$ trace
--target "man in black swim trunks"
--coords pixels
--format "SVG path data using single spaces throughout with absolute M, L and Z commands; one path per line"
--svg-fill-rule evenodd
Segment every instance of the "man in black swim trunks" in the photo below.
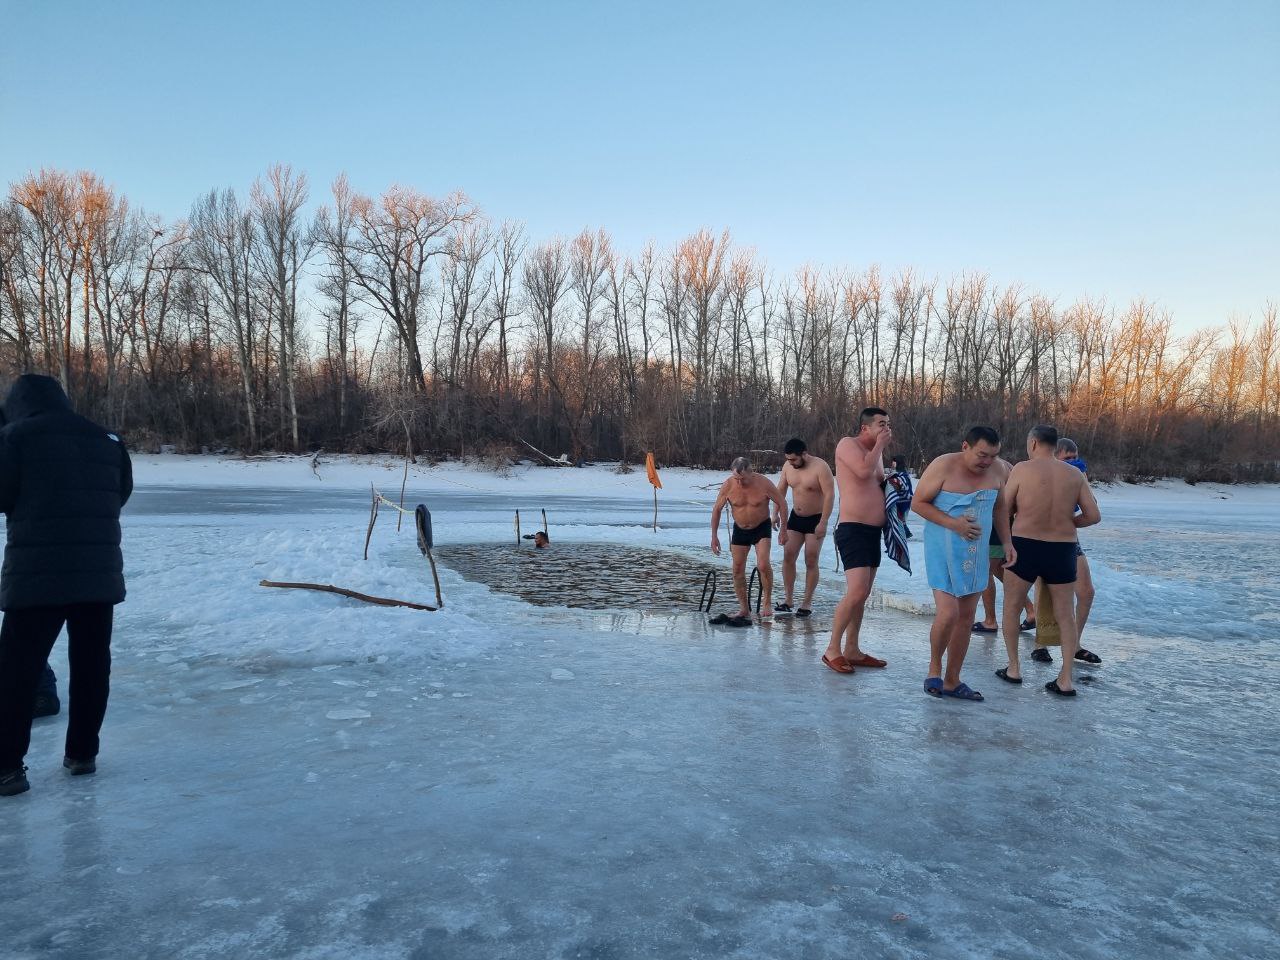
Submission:
M 787 526 L 791 535 L 785 547 L 783 560 L 784 600 L 774 608 L 776 612 L 804 618 L 811 615 L 813 597 L 820 577 L 820 555 L 834 501 L 835 491 L 833 474 L 825 460 L 809 455 L 803 439 L 793 437 L 784 447 L 785 463 L 781 472 L 778 489 L 785 502 L 788 489 L 792 492 L 793 508 L 787 519 Z M 798 609 L 792 607 L 796 576 L 797 558 L 802 548 L 805 554 L 806 576 L 803 599 Z M 781 512 L 774 512 L 774 528 L 780 524 Z
M 892 438 L 888 414 L 881 408 L 869 407 L 860 412 L 856 436 L 843 437 L 836 446 L 836 476 L 840 497 L 839 519 L 834 540 L 843 565 L 846 590 L 834 613 L 830 642 L 821 660 L 827 667 L 838 673 L 852 674 L 856 667 L 883 668 L 887 661 L 862 651 L 859 644 L 861 623 L 881 557 L 881 535 L 886 522 L 884 454 Z
M 1076 696 L 1072 681 L 1072 665 L 1078 644 L 1075 604 L 1077 529 L 1098 523 L 1102 516 L 1083 472 L 1055 458 L 1058 433 L 1054 426 L 1040 425 L 1032 429 L 1027 442 L 1029 459 L 1014 466 L 1006 483 L 1005 498 L 1014 519 L 1011 539 L 1017 555 L 1016 562 L 1006 568 L 1002 627 L 1010 664 L 996 673 L 1007 682 L 1022 684 L 1019 659 L 1019 618 L 1026 595 L 1037 579 L 1042 579 L 1050 593 L 1060 630 L 1063 662 L 1058 677 L 1045 685 L 1048 691 L 1063 696 Z
M 772 570 L 769 557 L 772 535 L 769 503 L 773 503 L 780 511 L 786 511 L 786 502 L 768 478 L 753 471 L 747 458 L 738 456 L 731 465 L 732 475 L 723 482 L 712 512 L 711 525 L 711 550 L 716 556 L 720 555 L 719 525 L 724 505 L 731 505 L 733 513 L 733 531 L 731 539 L 731 551 L 734 586 L 740 608 L 733 620 L 750 622 L 751 615 L 746 576 L 746 562 L 751 549 L 755 548 L 762 593 L 762 620 L 772 620 Z M 779 544 L 785 547 L 788 542 L 787 524 L 784 519 L 779 528 Z

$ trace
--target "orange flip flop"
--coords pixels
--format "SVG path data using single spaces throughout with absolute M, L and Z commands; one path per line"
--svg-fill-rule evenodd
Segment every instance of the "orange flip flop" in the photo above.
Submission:
M 853 667 L 843 655 L 838 655 L 833 658 L 829 658 L 825 653 L 822 657 L 822 662 L 835 672 L 843 674 L 851 674 L 855 672 Z
M 846 660 L 852 667 L 883 668 L 887 666 L 887 661 L 875 657 L 864 653 L 857 660 Z

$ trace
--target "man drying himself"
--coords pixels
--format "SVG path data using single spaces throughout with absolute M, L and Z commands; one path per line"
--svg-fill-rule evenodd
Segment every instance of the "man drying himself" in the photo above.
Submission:
M 1075 586 L 1075 608 L 1078 639 L 1081 643 L 1084 630 L 1095 596 L 1088 559 L 1078 541 L 1076 548 L 1077 566 L 1077 578 Z M 1055 454 L 1058 459 L 1078 469 L 1087 476 L 1087 464 L 1079 456 L 1078 447 L 1073 440 L 1060 437 L 1056 445 Z M 1079 662 L 1094 665 L 1101 663 L 1101 657 L 1081 646 L 1077 649 L 1074 659 Z M 1030 657 L 1037 662 L 1052 663 L 1053 659 L 1047 646 L 1041 646 L 1038 641 Z
M 738 457 L 731 464 L 732 474 L 721 486 L 711 517 L 711 549 L 714 555 L 720 556 L 719 523 L 726 502 L 733 507 L 733 531 L 731 539 L 732 566 L 735 592 L 739 602 L 739 611 L 732 617 L 721 615 L 710 622 L 747 627 L 752 622 L 746 575 L 747 558 L 753 546 L 756 551 L 756 560 L 761 582 L 763 619 L 772 619 L 772 569 L 769 560 L 772 530 L 769 505 L 770 501 L 781 511 L 786 511 L 786 502 L 768 478 L 753 471 L 747 457 Z M 788 530 L 784 519 L 779 528 L 779 543 L 785 547 L 788 542 Z
M 778 490 L 784 501 L 788 490 L 792 493 L 793 506 L 786 523 L 790 535 L 784 548 L 783 569 L 785 597 L 774 609 L 779 613 L 789 614 L 793 612 L 792 605 L 796 575 L 797 559 L 802 547 L 805 555 L 806 577 L 803 601 L 794 612 L 796 617 L 805 618 L 811 615 L 813 598 L 820 576 L 820 555 L 834 501 L 835 488 L 833 475 L 825 460 L 809 455 L 804 440 L 794 437 L 784 445 L 785 464 L 782 469 Z M 774 515 L 774 528 L 779 526 L 783 515 L 779 512 Z
M 984 612 L 984 618 L 974 623 L 972 629 L 974 633 L 997 633 L 999 629 L 996 595 L 996 581 L 1003 582 L 1005 559 L 1004 545 L 998 539 L 994 526 L 988 542 L 989 572 L 988 584 L 981 594 L 981 601 Z M 1025 631 L 1035 629 L 1035 605 L 1029 597 L 1024 606 L 1026 615 L 1020 627 Z M 999 472 L 1003 487 L 1013 466 L 1010 462 L 1002 458 L 997 458 L 990 470 L 994 473 Z
M 1073 601 L 1075 596 L 1077 529 L 1098 523 L 1102 516 L 1084 473 L 1055 458 L 1058 431 L 1051 425 L 1037 425 L 1029 434 L 1027 444 L 1029 459 L 1013 467 L 1005 489 L 1006 504 L 1013 517 L 1012 540 L 1017 556 L 1006 568 L 1002 629 L 1010 663 L 996 674 L 1008 682 L 1022 684 L 1018 648 L 1018 617 L 1033 582 L 1042 577 L 1051 597 L 1060 628 L 1063 662 L 1058 677 L 1044 685 L 1048 691 L 1063 696 L 1076 696 L 1072 683 L 1072 665 L 1079 642 Z
M 1009 513 L 1004 507 L 1004 474 L 994 466 L 1001 442 L 995 429 L 977 425 L 967 432 L 959 453 L 943 454 L 932 461 L 919 481 L 912 508 L 926 521 L 924 536 L 928 582 L 933 591 L 936 612 L 930 634 L 930 664 L 923 690 L 931 695 L 978 701 L 985 698 L 960 680 L 960 672 L 970 641 L 972 617 L 988 578 L 987 544 L 993 530 L 1010 558 L 1016 557 L 1010 542 Z M 944 652 L 947 666 L 943 673 Z
M 822 658 L 823 663 L 836 672 L 850 674 L 857 666 L 884 667 L 887 662 L 865 653 L 859 647 L 859 634 L 865 608 L 881 558 L 881 535 L 886 522 L 884 452 L 892 438 L 889 416 L 884 409 L 869 406 L 860 413 L 857 437 L 842 437 L 836 448 L 836 478 L 840 496 L 839 521 L 834 536 L 844 571 L 846 590 L 835 611 L 830 642 Z

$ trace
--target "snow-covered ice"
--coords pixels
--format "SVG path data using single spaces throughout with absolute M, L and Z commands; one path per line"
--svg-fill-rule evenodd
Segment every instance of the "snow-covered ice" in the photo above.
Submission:
M 580 610 L 535 606 L 439 567 L 446 608 L 438 613 L 374 607 L 327 594 L 259 588 L 258 580 L 313 581 L 431 604 L 435 593 L 409 524 L 397 535 L 393 511 L 381 513 L 367 562 L 362 560 L 370 481 L 395 500 L 403 466 L 392 459 L 325 460 L 316 477 L 305 458 L 243 462 L 171 457 L 137 458 L 138 492 L 124 519 L 129 600 L 118 610 L 112 697 L 97 776 L 68 779 L 59 766 L 64 717 L 36 722 L 29 761 L 32 792 L 0 801 L 1 956 L 18 958 L 811 957 L 1272 957 L 1280 954 L 1280 804 L 1276 798 L 1280 497 L 1276 489 L 1173 485 L 1101 488 L 1104 524 L 1085 533 L 1099 594 L 1087 641 L 1106 663 L 1083 672 L 1076 702 L 1051 701 L 1037 686 L 997 687 L 1001 641 L 975 636 L 965 678 L 989 697 L 985 704 L 941 703 L 922 694 L 928 620 L 896 608 L 928 605 L 923 582 L 881 567 L 885 594 L 866 618 L 865 646 L 891 660 L 888 670 L 840 677 L 817 664 L 837 586 L 828 544 L 816 622 L 716 632 L 691 610 Z M 657 534 L 643 471 L 517 469 L 510 478 L 445 465 L 412 470 L 405 502 L 430 505 L 438 544 L 509 543 L 517 506 L 530 532 L 547 508 L 553 541 L 661 547 L 704 560 L 713 473 L 664 469 Z M 63 644 L 53 658 L 66 699 Z M 1026 663 L 1029 679 L 1049 679 L 1048 668 Z

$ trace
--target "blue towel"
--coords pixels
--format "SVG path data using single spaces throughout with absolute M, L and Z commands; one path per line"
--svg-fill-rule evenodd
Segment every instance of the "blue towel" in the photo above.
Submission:
M 934 506 L 950 517 L 967 516 L 980 524 L 982 531 L 976 540 L 968 541 L 952 531 L 932 522 L 926 522 L 924 534 L 927 579 L 930 587 L 958 597 L 979 593 L 986 588 L 989 578 L 988 546 L 993 520 L 993 509 L 999 491 L 990 489 L 964 494 L 941 491 L 933 501 Z

